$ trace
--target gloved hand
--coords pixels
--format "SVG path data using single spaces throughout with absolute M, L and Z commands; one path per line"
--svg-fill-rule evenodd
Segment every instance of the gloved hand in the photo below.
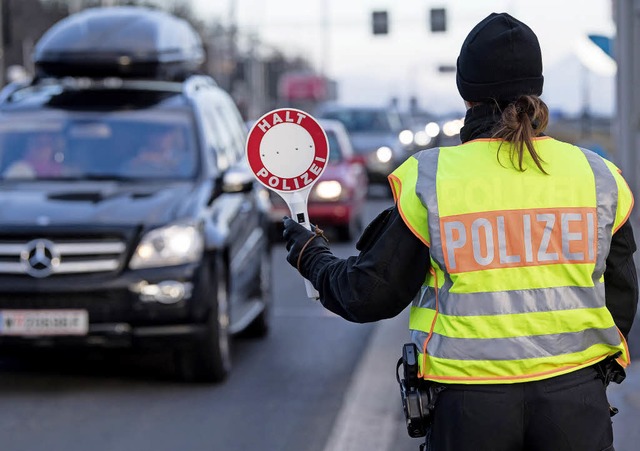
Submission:
M 314 256 L 318 254 L 331 253 L 327 244 L 327 240 L 323 235 L 321 230 L 314 226 L 311 227 L 319 232 L 317 233 L 310 231 L 286 215 L 283 219 L 284 228 L 283 235 L 288 253 L 287 260 L 291 265 L 299 271 L 302 276 L 309 280 Z

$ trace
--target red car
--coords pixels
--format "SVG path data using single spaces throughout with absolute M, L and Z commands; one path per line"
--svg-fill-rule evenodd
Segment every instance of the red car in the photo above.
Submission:
M 363 217 L 368 185 L 368 180 L 364 165 L 356 159 L 347 131 L 339 121 L 333 120 L 318 120 L 327 135 L 330 150 L 329 163 L 309 194 L 308 211 L 311 222 L 323 229 L 333 228 L 339 241 L 350 241 L 356 238 L 363 226 Z M 274 192 L 270 191 L 270 196 L 272 203 L 271 215 L 275 240 L 281 238 L 283 216 L 290 215 L 288 207 L 279 195 Z

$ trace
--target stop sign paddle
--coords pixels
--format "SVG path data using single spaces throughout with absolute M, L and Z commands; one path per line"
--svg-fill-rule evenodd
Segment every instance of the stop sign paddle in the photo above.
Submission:
M 260 183 L 279 194 L 289 207 L 293 219 L 311 231 L 307 210 L 308 195 L 313 185 L 324 171 L 329 158 L 329 147 L 326 135 L 319 123 L 309 114 L 301 110 L 290 108 L 283 108 L 270 111 L 261 117 L 250 130 L 246 146 L 246 153 L 249 166 Z M 311 298 L 318 298 L 319 294 L 308 280 L 305 280 L 307 295 Z

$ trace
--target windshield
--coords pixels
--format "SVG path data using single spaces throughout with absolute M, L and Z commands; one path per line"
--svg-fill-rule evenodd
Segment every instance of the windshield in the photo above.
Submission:
M 5 179 L 49 180 L 56 179 L 184 179 L 195 177 L 198 161 L 193 131 L 190 118 L 184 111 L 134 111 L 100 114 L 86 113 L 82 115 L 70 115 L 65 113 L 16 115 L 0 121 L 0 178 Z
M 386 133 L 395 131 L 399 128 L 399 124 L 386 110 L 368 110 L 346 109 L 326 112 L 321 116 L 324 118 L 337 120 L 343 123 L 348 132 L 352 133 L 357 132 L 379 132 Z
M 342 153 L 340 145 L 335 132 L 329 130 L 325 130 L 326 135 L 329 146 L 329 163 L 338 163 L 342 161 Z

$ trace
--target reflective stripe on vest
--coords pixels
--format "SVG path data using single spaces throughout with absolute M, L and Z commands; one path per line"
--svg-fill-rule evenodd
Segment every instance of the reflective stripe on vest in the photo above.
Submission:
M 496 153 L 508 150 L 508 144 L 496 140 L 471 142 L 457 147 L 423 151 L 397 169 L 390 178 L 401 214 L 410 228 L 429 246 L 433 271 L 413 304 L 410 323 L 412 339 L 421 351 L 421 372 L 426 379 L 464 383 L 507 383 L 542 379 L 581 368 L 621 351 L 620 364 L 628 364 L 626 345 L 605 305 L 603 277 L 612 234 L 630 212 L 629 192 L 618 193 L 621 178 L 616 178 L 609 164 L 592 152 L 547 138 L 536 142 L 536 146 L 547 166 L 549 177 L 532 169 L 521 173 L 497 162 Z M 540 182 L 547 188 L 546 196 L 527 196 L 530 186 L 536 189 Z M 489 196 L 475 198 L 482 179 L 493 189 L 487 189 Z M 624 211 L 618 211 L 618 195 L 624 196 Z M 495 188 L 511 187 L 514 192 L 504 192 Z M 441 203 L 458 198 L 458 204 Z M 471 172 L 476 170 L 482 171 L 482 178 Z

